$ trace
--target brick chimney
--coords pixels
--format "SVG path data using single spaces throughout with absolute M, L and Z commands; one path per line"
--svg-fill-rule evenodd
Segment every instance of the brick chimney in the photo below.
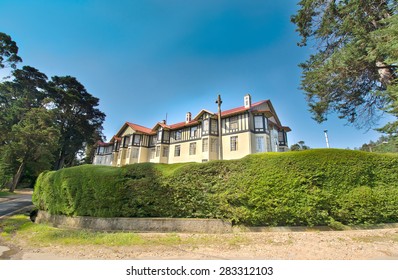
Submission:
M 246 94 L 244 97 L 244 107 L 247 108 L 247 109 L 251 107 L 251 96 L 250 94 Z
M 186 117 L 185 122 L 188 123 L 191 121 L 191 116 L 192 118 L 191 112 L 187 112 L 186 115 Z

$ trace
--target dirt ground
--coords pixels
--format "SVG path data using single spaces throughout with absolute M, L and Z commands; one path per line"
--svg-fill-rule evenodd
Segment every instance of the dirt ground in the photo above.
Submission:
M 398 259 L 398 228 L 390 228 L 386 229 L 366 230 L 332 231 L 302 232 L 252 232 L 229 234 L 172 234 L 180 240 L 202 240 L 201 242 L 181 242 L 176 245 L 147 245 L 125 246 L 112 246 L 106 247 L 98 245 L 31 247 L 26 244 L 1 244 L 8 247 L 12 250 L 3 253 L 2 259 L 22 259 L 26 260 L 35 259 L 47 260 L 60 259 L 104 259 L 108 260 L 133 259 L 149 259 L 153 260 L 168 259 L 259 259 L 282 260 L 352 260 L 375 259 Z M 141 233 L 142 238 L 150 238 L 164 237 L 168 233 Z M 209 240 L 208 245 L 203 240 Z

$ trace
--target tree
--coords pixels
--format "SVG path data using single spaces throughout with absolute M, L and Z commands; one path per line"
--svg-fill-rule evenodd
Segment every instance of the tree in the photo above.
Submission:
M 373 152 L 384 153 L 398 153 L 398 138 L 397 136 L 387 135 L 383 135 L 379 137 L 379 138 L 376 142 L 372 141 L 368 143 L 363 144 L 359 149 L 363 151 Z
M 10 138 L 8 133 L 11 133 L 12 126 L 18 123 L 24 116 L 27 112 L 33 108 L 38 108 L 43 107 L 47 96 L 46 89 L 47 91 L 47 76 L 34 68 L 29 66 L 25 66 L 21 69 L 13 70 L 13 80 L 0 83 L 0 129 L 2 133 L 0 133 L 0 146 L 8 144 Z
M 17 69 L 12 72 L 13 80 L 0 83 L 0 128 L 2 133 L 0 135 L 0 168 L 1 186 L 8 184 L 11 192 L 13 191 L 27 168 L 35 174 L 51 167 L 53 160 L 53 155 L 59 136 L 55 121 L 54 114 L 45 107 L 48 98 L 47 91 L 47 76 L 31 66 L 25 66 L 21 69 Z
M 95 136 L 101 134 L 103 122 L 105 118 L 105 114 L 96 108 L 100 100 L 88 93 L 84 86 L 73 77 L 69 76 L 60 77 L 54 76 L 49 84 L 50 85 L 49 92 L 55 108 L 57 121 L 61 135 L 59 142 L 59 148 L 56 155 L 55 170 L 59 169 L 65 166 L 73 166 L 77 154 L 84 149 L 85 145 L 92 145 L 100 139 Z
M 8 145 L 2 147 L 3 161 L 6 165 L 4 167 L 11 171 L 13 175 L 10 190 L 12 193 L 18 184 L 25 169 L 29 165 L 39 172 L 51 168 L 51 163 L 53 162 L 54 152 L 57 147 L 57 142 L 59 138 L 59 131 L 54 125 L 54 116 L 52 112 L 44 108 L 35 108 L 28 111 L 18 123 L 12 126 L 12 133 L 9 134 L 9 141 Z
M 342 118 L 360 127 L 373 126 L 381 114 L 385 111 L 397 110 L 396 104 L 397 100 L 396 90 L 397 80 L 397 64 L 398 60 L 396 39 L 397 29 L 397 13 L 398 1 L 394 0 L 303 0 L 299 2 L 300 10 L 291 18 L 302 38 L 298 46 L 304 46 L 309 42 L 316 44 L 317 53 L 311 55 L 309 59 L 300 65 L 303 71 L 301 87 L 305 92 L 309 106 L 315 120 L 321 122 L 326 120 L 329 112 L 336 112 Z
M 387 23 L 386 27 L 379 30 L 373 33 L 373 37 L 377 44 L 377 48 L 383 53 L 385 54 L 386 59 L 386 63 L 397 66 L 398 64 L 398 45 L 397 41 L 398 35 L 398 15 L 388 18 L 385 22 Z M 395 71 L 393 82 L 388 86 L 388 93 L 391 98 L 391 102 L 387 108 L 388 112 L 394 116 L 398 119 L 398 79 Z M 394 121 L 387 124 L 379 129 L 377 129 L 381 132 L 386 133 L 390 135 L 396 139 L 398 136 L 398 121 Z
M 305 142 L 303 141 L 299 141 L 298 143 L 291 145 L 290 150 L 293 151 L 297 151 L 306 150 L 310 149 L 310 147 L 305 145 Z
M 17 63 L 22 62 L 22 60 L 18 55 L 18 48 L 16 42 L 14 42 L 10 36 L 4 33 L 0 32 L 0 69 L 6 67 L 6 66 L 10 66 L 15 69 Z

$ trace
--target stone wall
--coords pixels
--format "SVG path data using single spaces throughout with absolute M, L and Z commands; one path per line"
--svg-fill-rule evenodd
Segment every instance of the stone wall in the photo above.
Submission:
M 48 223 L 56 227 L 64 228 L 83 229 L 88 229 L 104 231 L 123 231 L 146 232 L 186 232 L 209 233 L 228 233 L 232 232 L 232 227 L 231 223 L 215 219 L 200 219 L 178 218 L 108 218 L 86 217 L 71 217 L 59 215 L 52 215 L 44 211 L 39 211 L 36 221 L 38 223 Z

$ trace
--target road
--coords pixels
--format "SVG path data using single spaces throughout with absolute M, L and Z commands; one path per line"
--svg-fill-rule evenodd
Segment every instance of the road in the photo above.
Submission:
M 32 205 L 32 194 L 17 194 L 10 196 L 5 199 L 0 200 L 0 219 L 7 216 L 11 215 L 27 207 Z

